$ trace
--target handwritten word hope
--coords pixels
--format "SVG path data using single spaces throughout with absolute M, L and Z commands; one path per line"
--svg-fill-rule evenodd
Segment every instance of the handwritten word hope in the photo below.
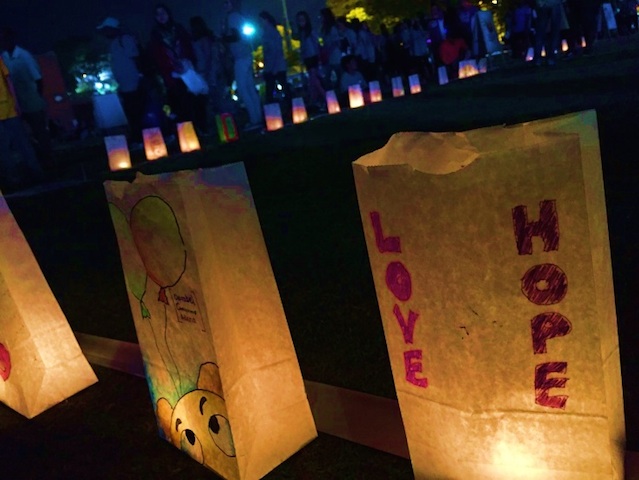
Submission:
M 387 287 L 397 300 L 403 304 L 409 301 L 412 295 L 412 285 L 410 273 L 404 264 L 399 261 L 391 261 L 386 268 L 385 281 Z M 417 375 L 423 372 L 422 349 L 411 349 L 404 352 L 405 377 L 408 382 L 424 389 L 428 386 L 428 379 Z M 379 212 L 371 212 L 370 217 L 375 236 L 375 240 L 378 251 L 382 254 L 389 253 L 401 253 L 400 237 L 385 237 L 383 231 Z M 415 326 L 419 317 L 418 313 L 409 308 L 406 316 L 396 302 L 393 308 L 393 314 L 399 325 L 406 345 L 413 345 Z
M 536 236 L 542 239 L 544 252 L 557 251 L 559 247 L 559 225 L 555 200 L 545 200 L 540 202 L 539 220 L 528 222 L 527 206 L 520 205 L 512 209 L 513 226 L 518 255 L 533 255 L 532 237 Z M 567 294 L 568 286 L 567 276 L 557 265 L 545 263 L 532 266 L 521 278 L 521 289 L 524 296 L 532 303 L 540 306 L 555 305 L 561 302 Z M 568 399 L 568 395 L 550 395 L 549 390 L 554 388 L 563 389 L 568 381 L 567 377 L 549 376 L 553 374 L 567 374 L 567 362 L 547 362 L 536 365 L 534 378 L 535 394 L 535 403 L 544 407 L 564 409 Z M 533 355 L 547 354 L 547 341 L 553 338 L 565 336 L 571 332 L 572 324 L 564 315 L 553 311 L 547 311 L 537 315 L 531 319 L 531 328 Z

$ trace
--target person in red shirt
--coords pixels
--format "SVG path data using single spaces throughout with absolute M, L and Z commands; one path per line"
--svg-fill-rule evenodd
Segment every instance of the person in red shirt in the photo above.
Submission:
M 166 89 L 166 99 L 177 122 L 192 121 L 200 134 L 208 133 L 206 122 L 206 95 L 194 95 L 187 88 L 180 75 L 184 73 L 189 65 L 193 66 L 197 63 L 191 36 L 185 28 L 174 20 L 170 9 L 164 4 L 157 4 L 154 11 L 155 24 L 151 32 L 151 36 L 148 49 Z
M 469 48 L 463 37 L 454 29 L 450 29 L 445 38 L 441 43 L 439 47 L 439 57 L 441 62 L 447 69 L 448 78 L 458 78 L 459 62 L 469 57 Z

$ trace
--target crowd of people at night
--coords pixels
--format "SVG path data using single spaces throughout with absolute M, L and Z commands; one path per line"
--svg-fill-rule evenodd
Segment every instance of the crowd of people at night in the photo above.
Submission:
M 375 32 L 366 21 L 336 17 L 329 7 L 317 12 L 300 11 L 291 17 L 290 32 L 268 11 L 259 12 L 256 30 L 240 9 L 240 0 L 217 0 L 225 12 L 224 22 L 219 31 L 213 31 L 202 16 L 192 16 L 187 26 L 177 22 L 167 4 L 157 4 L 149 15 L 153 25 L 148 41 L 143 41 L 115 17 L 107 17 L 96 28 L 108 40 L 111 69 L 118 86 L 118 94 L 128 121 L 130 142 L 140 142 L 143 128 L 158 126 L 168 130 L 177 122 L 192 121 L 199 135 L 211 135 L 216 113 L 242 110 L 245 130 L 263 128 L 263 104 L 279 102 L 287 112 L 293 96 L 303 96 L 310 113 L 326 112 L 326 92 L 333 89 L 344 102 L 350 85 L 359 84 L 365 92 L 370 81 L 377 81 L 387 90 L 394 76 L 419 75 L 423 82 L 437 82 L 437 69 L 445 68 L 449 78 L 456 78 L 459 61 L 484 56 L 474 21 L 480 6 L 470 0 L 432 2 L 430 11 L 391 25 L 381 24 Z M 51 146 L 45 103 L 42 96 L 42 74 L 32 54 L 17 44 L 15 31 L 6 26 L 0 33 L 0 186 L 9 189 L 42 180 L 52 165 Z M 562 56 L 589 55 L 605 29 L 603 0 L 517 0 L 505 17 L 501 41 L 514 59 L 524 61 L 534 52 L 532 65 L 554 65 Z M 619 35 L 637 32 L 637 0 L 615 0 L 614 7 Z M 257 69 L 253 52 L 261 44 L 263 56 Z M 299 43 L 298 57 L 291 55 L 293 40 Z M 193 74 L 206 86 L 198 89 L 193 83 Z M 265 84 L 260 94 L 256 86 L 259 82 Z M 561 52 L 562 40 L 568 52 Z M 292 81 L 294 67 L 299 72 Z

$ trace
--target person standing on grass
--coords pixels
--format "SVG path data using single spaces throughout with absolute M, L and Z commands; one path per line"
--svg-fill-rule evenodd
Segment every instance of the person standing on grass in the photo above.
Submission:
M 512 12 L 512 22 L 511 41 L 512 59 L 525 60 L 530 43 L 533 13 L 532 9 L 529 4 L 528 0 L 519 0 Z
M 208 87 L 207 106 L 207 131 L 208 129 L 208 119 L 212 118 L 217 114 L 222 112 L 222 103 L 224 96 L 225 85 L 222 61 L 223 53 L 223 47 L 205 21 L 203 17 L 199 16 L 192 16 L 189 21 L 196 60 L 195 69 L 207 83 Z
M 267 11 L 263 11 L 259 14 L 262 37 L 264 64 L 263 74 L 266 88 L 265 99 L 268 104 L 274 102 L 274 92 L 276 87 L 276 83 L 279 83 L 288 102 L 290 103 L 290 91 L 287 79 L 287 65 L 284 54 L 282 37 L 277 28 L 277 23 L 273 16 Z
M 110 41 L 110 47 L 111 66 L 114 77 L 118 84 L 118 95 L 122 101 L 122 105 L 129 124 L 129 131 L 131 138 L 134 142 L 142 142 L 142 121 L 145 109 L 145 99 L 140 87 L 141 75 L 139 67 L 139 59 L 140 53 L 137 40 L 134 36 L 123 31 L 119 20 L 108 16 L 96 29 Z
M 53 161 L 52 148 L 45 101 L 43 97 L 43 81 L 39 65 L 31 53 L 25 49 L 17 45 L 15 32 L 9 28 L 5 28 L 0 31 L 0 49 L 4 63 L 10 72 L 17 101 L 20 107 L 22 119 L 26 122 L 29 127 L 34 143 L 35 151 L 40 163 L 46 168 L 51 170 L 54 166 Z
M 243 32 L 243 28 L 246 24 L 246 18 L 240 13 L 241 5 L 240 0 L 222 0 L 226 14 L 223 25 L 223 41 L 227 44 L 233 59 L 233 69 L 238 96 L 244 104 L 249 116 L 249 122 L 246 126 L 247 129 L 259 128 L 263 123 L 263 117 L 260 99 L 255 87 L 253 64 L 253 49 L 249 40 Z
M 556 52 L 559 50 L 563 8 L 561 0 L 536 0 L 536 8 L 537 18 L 535 26 L 536 33 L 534 59 L 535 65 L 540 66 L 542 63 L 542 49 L 545 48 L 547 61 L 548 65 L 555 65 L 556 61 Z M 547 33 L 549 27 L 549 33 Z
M 9 71 L 0 56 L 0 186 L 4 189 L 4 193 L 24 187 L 30 184 L 41 182 L 44 178 L 44 173 L 39 163 L 20 115 L 19 107 Z
M 166 99 L 177 122 L 192 121 L 194 125 L 201 133 L 206 132 L 206 100 L 205 95 L 196 95 L 190 92 L 180 76 L 191 66 L 195 66 L 196 60 L 192 40 L 187 30 L 181 25 L 174 21 L 171 11 L 165 4 L 157 4 L 154 10 L 155 25 L 151 33 L 151 38 L 148 49 L 166 88 Z
M 603 0 L 583 0 L 576 6 L 578 12 L 586 45 L 582 52 L 586 55 L 591 54 L 597 37 L 599 15 L 600 15 Z
M 324 72 L 325 84 L 331 88 L 339 84 L 339 80 L 341 73 L 341 63 L 342 53 L 340 49 L 340 38 L 337 27 L 335 16 L 330 8 L 322 8 L 320 11 L 320 30 L 322 38 L 322 45 L 320 58 Z
M 311 105 L 322 110 L 325 108 L 323 102 L 325 98 L 325 92 L 322 86 L 319 74 L 320 58 L 320 49 L 319 38 L 312 28 L 309 15 L 306 11 L 300 11 L 296 15 L 297 30 L 293 37 L 301 42 L 300 53 L 308 74 L 308 78 L 309 100 Z

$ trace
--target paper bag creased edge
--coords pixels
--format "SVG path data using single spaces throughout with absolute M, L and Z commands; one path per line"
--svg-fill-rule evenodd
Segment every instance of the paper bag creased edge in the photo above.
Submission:
M 435 175 L 444 175 L 457 172 L 467 167 L 479 158 L 479 152 L 471 143 L 465 133 L 451 133 L 400 132 L 393 135 L 384 147 L 360 158 L 353 164 L 367 168 L 378 166 L 407 165 L 415 171 Z M 414 152 L 425 151 L 432 153 L 427 156 L 414 155 Z

